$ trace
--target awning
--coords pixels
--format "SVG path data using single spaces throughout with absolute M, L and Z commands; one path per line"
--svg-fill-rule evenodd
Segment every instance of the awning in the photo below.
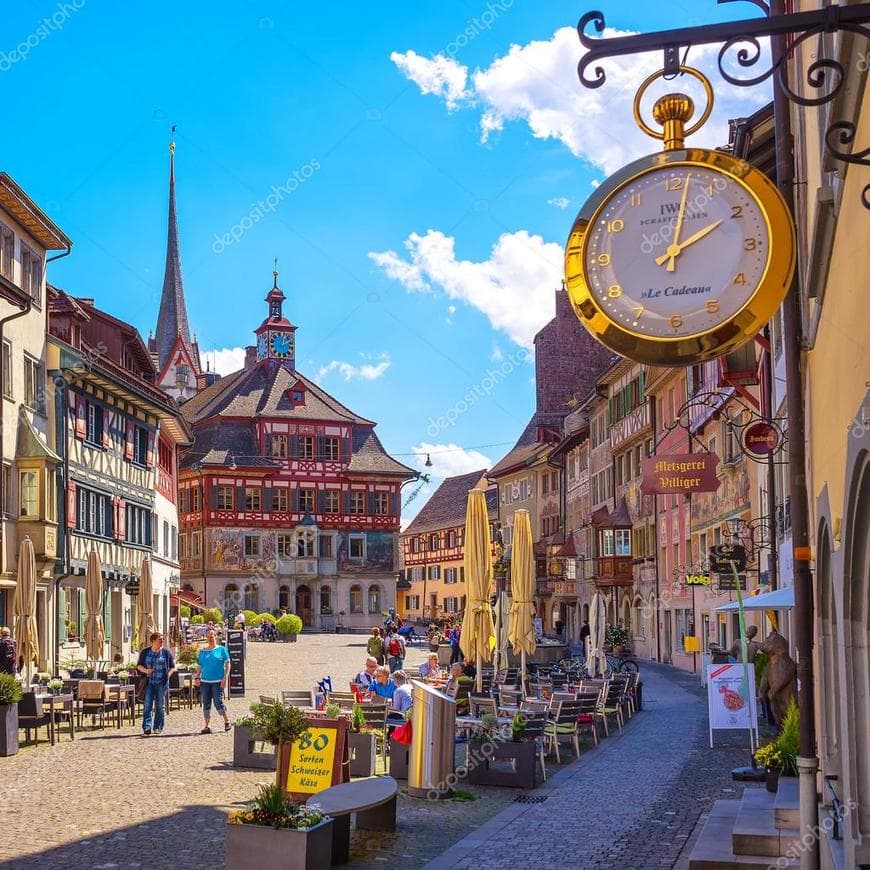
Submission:
M 201 611 L 206 609 L 201 597 L 195 593 L 187 591 L 180 591 L 170 596 L 170 606 L 184 605 Z
M 743 610 L 759 611 L 772 610 L 791 610 L 794 606 L 794 588 L 790 586 L 757 595 L 750 595 L 743 598 Z M 739 608 L 737 600 L 716 608 L 717 612 L 737 612 Z

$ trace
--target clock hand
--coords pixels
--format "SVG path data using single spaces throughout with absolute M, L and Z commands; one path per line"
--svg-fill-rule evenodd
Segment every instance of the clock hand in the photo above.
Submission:
M 669 246 L 668 250 L 655 261 L 657 265 L 663 265 L 665 260 L 669 260 L 667 271 L 673 271 L 672 266 L 676 257 L 682 250 L 705 236 L 716 228 L 722 223 L 722 218 L 695 233 L 687 239 L 678 244 Z
M 675 271 L 675 260 L 680 250 L 679 238 L 684 218 L 688 191 L 688 184 L 691 173 L 687 173 L 684 180 L 683 187 L 683 192 L 674 232 L 673 238 L 664 255 L 656 259 L 656 264 L 661 265 L 665 259 L 669 259 L 667 271 Z
M 724 220 L 720 219 L 701 229 L 679 244 L 680 251 L 701 239 L 719 226 Z

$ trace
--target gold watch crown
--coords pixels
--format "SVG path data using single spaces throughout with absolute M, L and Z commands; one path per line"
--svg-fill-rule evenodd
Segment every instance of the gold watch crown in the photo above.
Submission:
M 661 131 L 652 129 L 642 118 L 640 108 L 641 99 L 650 85 L 665 74 L 663 70 L 658 71 L 650 76 L 642 83 L 635 96 L 633 109 L 635 121 L 643 132 L 655 139 L 663 140 L 665 152 L 683 148 L 685 138 L 698 130 L 708 119 L 712 111 L 714 100 L 712 86 L 704 74 L 694 68 L 681 66 L 679 71 L 690 75 L 699 80 L 704 88 L 707 99 L 707 104 L 700 118 L 691 127 L 686 128 L 687 123 L 695 113 L 695 102 L 687 95 L 680 93 L 669 93 L 659 98 L 655 103 L 652 110 L 652 116 L 656 123 L 662 127 Z

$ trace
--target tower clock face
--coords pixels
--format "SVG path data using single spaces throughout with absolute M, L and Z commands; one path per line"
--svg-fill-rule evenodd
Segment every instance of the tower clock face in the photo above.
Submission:
M 270 339 L 270 348 L 273 355 L 279 358 L 286 358 L 292 355 L 293 351 L 293 336 L 289 333 L 272 333 Z
M 655 160 L 659 165 L 605 183 L 611 189 L 593 197 L 594 209 L 581 211 L 570 235 L 566 255 L 566 282 L 579 317 L 606 345 L 629 358 L 654 364 L 683 365 L 720 354 L 752 338 L 773 313 L 788 287 L 794 260 L 793 235 L 785 206 L 775 188 L 761 173 L 725 155 L 697 150 L 689 154 L 715 154 L 708 162 Z M 742 175 L 719 167 L 723 160 L 743 168 Z

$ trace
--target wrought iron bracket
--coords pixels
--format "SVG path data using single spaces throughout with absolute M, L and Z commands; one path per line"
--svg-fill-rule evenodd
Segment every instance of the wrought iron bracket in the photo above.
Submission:
M 823 42 L 819 47 L 817 57 L 806 68 L 806 83 L 812 96 L 800 95 L 788 82 L 788 63 L 798 47 L 808 40 L 826 33 L 843 32 L 855 34 L 870 41 L 870 2 L 852 5 L 828 5 L 816 10 L 619 37 L 594 37 L 591 32 L 603 33 L 606 25 L 602 11 L 591 11 L 582 16 L 577 27 L 580 42 L 586 51 L 578 63 L 578 79 L 587 88 L 599 88 L 606 82 L 606 73 L 600 62 L 605 59 L 653 51 L 662 51 L 665 78 L 675 78 L 687 51 L 694 46 L 721 44 L 717 60 L 719 72 L 726 81 L 735 86 L 748 87 L 760 84 L 776 73 L 782 90 L 792 102 L 802 106 L 819 106 L 831 102 L 843 88 L 848 73 L 841 62 L 825 55 L 827 47 Z M 855 150 L 856 125 L 850 121 L 837 119 L 829 125 L 824 138 L 826 146 L 833 157 L 846 163 L 870 166 L 870 148 Z M 760 39 L 770 36 L 782 36 L 791 38 L 787 50 L 769 68 L 742 78 L 725 68 L 725 61 L 730 58 L 740 69 L 750 71 L 762 60 L 763 53 Z M 862 192 L 863 205 L 870 210 L 870 184 Z M 758 0 L 748 0 L 762 8 Z

